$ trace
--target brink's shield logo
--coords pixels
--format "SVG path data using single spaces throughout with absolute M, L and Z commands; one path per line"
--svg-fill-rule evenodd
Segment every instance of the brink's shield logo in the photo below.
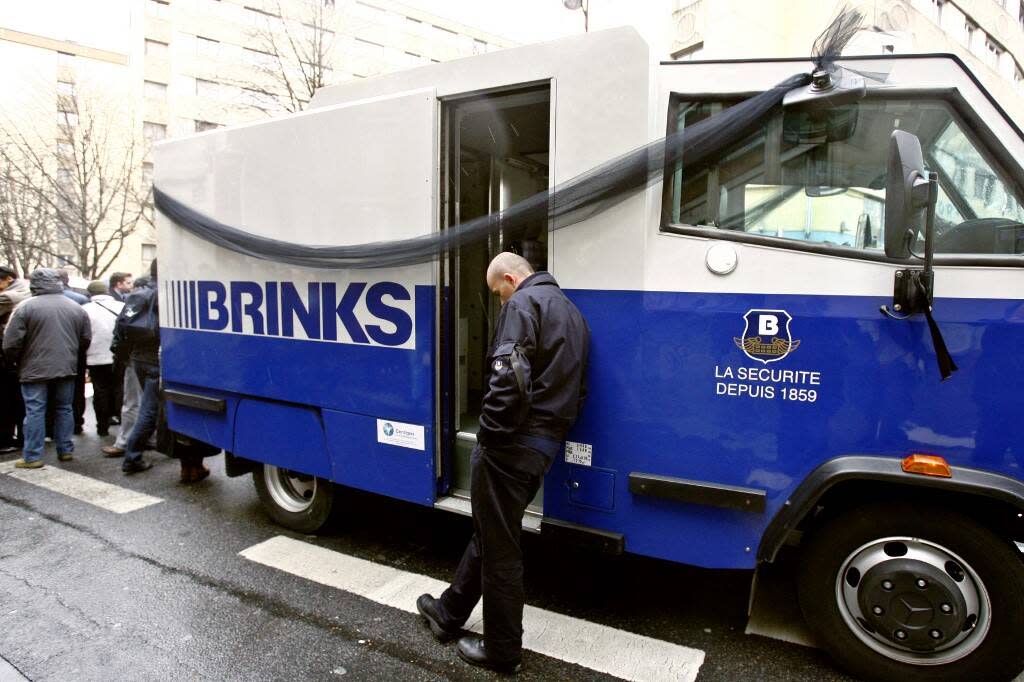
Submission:
M 751 309 L 744 316 L 745 326 L 742 338 L 733 337 L 734 342 L 749 358 L 765 364 L 783 359 L 800 345 L 800 341 L 791 339 L 790 324 L 792 318 L 785 310 Z

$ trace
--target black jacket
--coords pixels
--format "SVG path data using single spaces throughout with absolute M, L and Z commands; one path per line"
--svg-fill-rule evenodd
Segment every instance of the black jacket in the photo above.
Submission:
M 489 358 L 490 374 L 488 389 L 483 401 L 478 438 L 480 443 L 492 447 L 516 443 L 533 447 L 553 456 L 576 419 L 586 395 L 586 367 L 588 358 L 590 330 L 581 314 L 562 292 L 553 276 L 546 272 L 538 272 L 526 278 L 502 307 Z M 536 438 L 543 439 L 539 448 Z
M 124 307 L 119 315 L 114 331 L 111 350 L 115 358 L 123 362 L 128 360 L 158 365 L 160 345 L 159 336 L 159 324 L 154 338 L 145 340 L 133 340 L 128 338 L 125 332 L 124 318 L 132 314 L 133 309 L 151 307 L 154 313 L 158 316 L 159 312 L 159 299 L 156 281 L 154 278 L 149 284 L 134 291 L 128 296 Z

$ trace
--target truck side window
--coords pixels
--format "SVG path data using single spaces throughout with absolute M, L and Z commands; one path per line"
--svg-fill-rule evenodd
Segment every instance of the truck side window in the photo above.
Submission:
M 938 172 L 940 189 L 936 212 L 936 253 L 997 254 L 1024 254 L 1024 207 L 1006 175 L 965 130 L 949 105 L 937 99 L 866 99 L 852 105 L 813 110 L 786 110 L 773 116 L 762 129 L 704 167 L 666 168 L 664 217 L 668 223 L 707 227 L 864 250 L 881 250 L 884 244 L 884 207 L 888 147 L 891 131 L 898 128 L 919 136 L 928 167 Z M 690 101 L 676 99 L 670 112 L 670 130 L 681 130 L 730 107 L 737 99 Z

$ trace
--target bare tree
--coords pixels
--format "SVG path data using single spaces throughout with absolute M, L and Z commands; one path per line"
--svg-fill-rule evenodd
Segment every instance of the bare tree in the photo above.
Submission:
M 259 16 L 251 35 L 253 42 L 250 51 L 258 53 L 261 58 L 253 66 L 256 74 L 254 80 L 236 84 L 256 94 L 248 105 L 268 113 L 295 112 L 303 110 L 317 89 L 329 84 L 333 76 L 332 59 L 334 54 L 336 13 L 333 0 L 293 0 L 285 5 L 277 1 L 274 10 L 255 11 Z
M 24 189 L 25 183 L 21 181 L 19 172 L 8 162 L 0 161 L 0 251 L 5 263 L 23 275 L 49 262 L 46 247 L 54 243 L 48 205 L 37 189 Z M 41 185 L 36 177 L 31 186 L 35 188 Z
M 140 226 L 152 222 L 147 211 L 150 188 L 143 186 L 140 165 L 142 153 L 131 126 L 132 118 L 123 114 L 105 113 L 98 98 L 86 101 L 73 91 L 58 96 L 56 135 L 50 126 L 17 126 L 7 121 L 0 123 L 0 162 L 5 170 L 6 194 L 13 197 L 13 205 L 21 208 L 20 218 L 25 220 L 18 229 L 30 231 L 21 241 L 39 239 L 31 245 L 40 254 L 65 261 L 87 278 L 94 278 L 106 271 L 120 255 L 126 241 Z M 18 218 L 8 208 L 12 221 Z

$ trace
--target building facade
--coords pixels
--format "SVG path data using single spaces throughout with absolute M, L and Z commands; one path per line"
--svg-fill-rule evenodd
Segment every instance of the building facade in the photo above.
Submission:
M 19 66 L 0 73 L 3 115 L 9 126 L 35 126 L 46 116 L 66 126 L 59 102 L 69 93 L 117 104 L 109 119 L 119 135 L 136 137 L 139 142 L 138 173 L 143 184 L 151 182 L 152 165 L 147 148 L 159 140 L 254 121 L 304 108 L 312 87 L 495 50 L 512 45 L 511 41 L 390 0 L 107 0 L 102 3 L 48 2 L 0 9 L 0 59 Z M 144 272 L 156 254 L 155 229 L 147 218 L 135 230 L 107 271 Z M 59 124 L 51 130 L 55 145 L 63 144 Z
M 867 28 L 852 40 L 844 55 L 866 54 L 949 53 L 958 56 L 1015 121 L 1024 128 L 1024 2 L 1017 0 L 865 0 L 847 3 L 865 14 Z M 668 29 L 659 37 L 665 59 L 736 59 L 762 57 L 808 57 L 815 38 L 831 20 L 842 5 L 808 0 L 689 0 L 671 0 L 671 20 L 664 22 Z

